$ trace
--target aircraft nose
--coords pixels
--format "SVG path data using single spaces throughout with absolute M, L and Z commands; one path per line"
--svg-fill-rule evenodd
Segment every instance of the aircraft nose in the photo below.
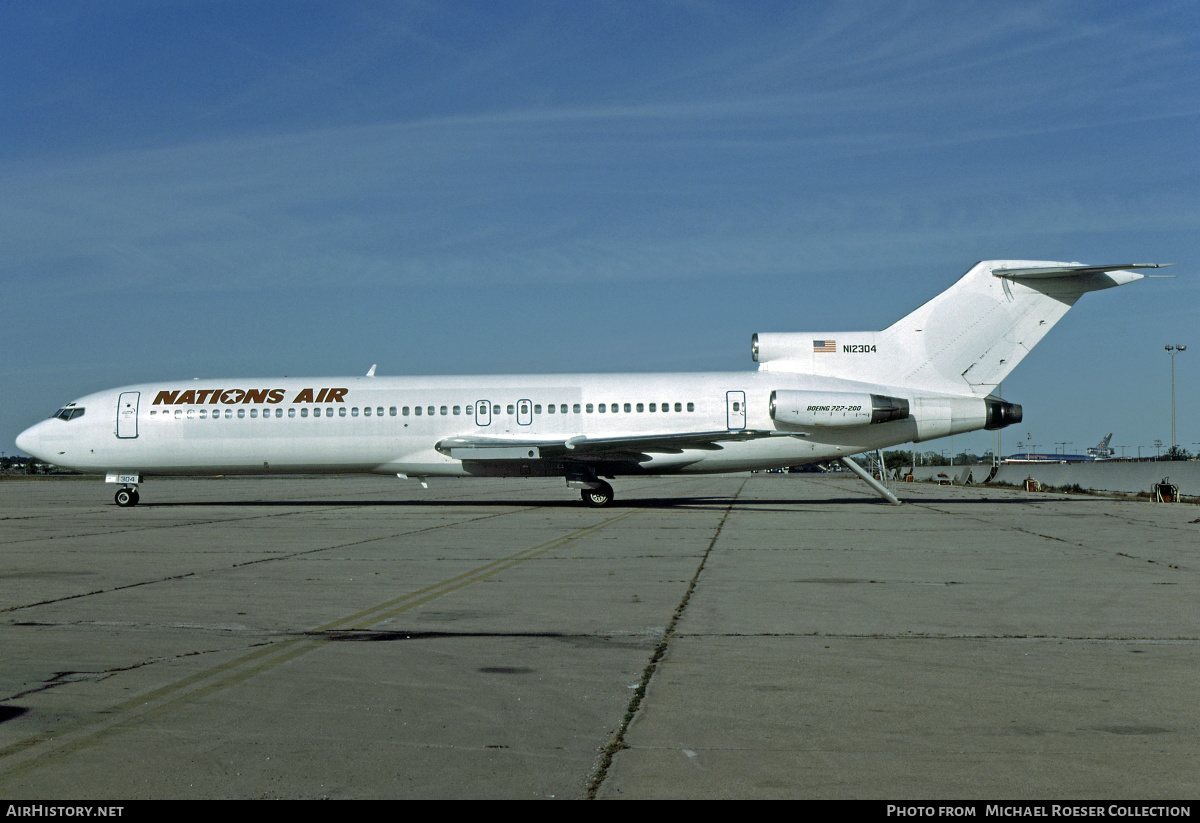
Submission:
M 18 449 L 28 455 L 36 457 L 41 457 L 38 453 L 41 439 L 39 430 L 43 423 L 38 423 L 19 434 L 16 439 L 16 445 Z

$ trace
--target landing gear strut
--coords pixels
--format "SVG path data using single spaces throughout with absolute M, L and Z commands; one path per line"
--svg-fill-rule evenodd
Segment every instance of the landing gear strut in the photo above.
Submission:
M 581 491 L 581 496 L 584 503 L 591 507 L 603 507 L 607 506 L 612 502 L 614 495 L 612 487 L 606 482 L 602 480 L 594 481 L 599 485 L 595 488 L 583 488 Z
M 136 506 L 140 498 L 138 491 L 136 487 L 123 487 L 116 492 L 114 500 L 119 507 L 129 507 Z

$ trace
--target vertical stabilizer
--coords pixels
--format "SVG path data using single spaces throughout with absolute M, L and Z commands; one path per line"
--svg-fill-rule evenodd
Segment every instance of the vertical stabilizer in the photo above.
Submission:
M 815 332 L 755 335 L 755 355 L 763 370 L 800 372 L 981 397 L 990 394 L 1084 293 L 1128 283 L 1144 277 L 1132 269 L 1158 267 L 1158 263 L 1097 266 L 1061 262 L 993 260 L 977 263 L 952 286 L 881 332 Z

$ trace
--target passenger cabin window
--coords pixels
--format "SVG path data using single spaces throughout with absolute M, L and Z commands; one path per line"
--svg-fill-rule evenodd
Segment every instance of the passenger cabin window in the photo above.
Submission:
M 296 409 L 294 408 L 289 408 L 288 411 L 288 417 L 293 419 L 296 415 Z
M 423 411 L 422 407 L 418 406 L 414 408 L 414 411 L 416 416 L 422 416 Z
M 551 414 L 555 414 L 556 408 L 554 404 L 548 404 L 547 408 L 547 412 Z
M 498 415 L 501 413 L 501 406 L 497 404 L 498 405 L 493 405 L 493 414 Z
M 440 414 L 445 417 L 448 413 L 448 407 L 446 406 L 441 406 L 440 409 Z
M 573 411 L 575 414 L 579 414 L 581 410 L 580 404 L 573 404 Z M 589 413 L 591 411 L 590 406 L 588 409 Z
M 694 403 L 690 402 L 688 403 L 687 404 L 687 411 L 689 412 L 693 412 L 694 410 Z
M 586 404 L 586 413 L 591 414 L 593 411 L 593 405 L 591 404 Z
M 397 407 L 390 407 L 389 410 L 389 416 L 393 416 L 391 417 L 397 416 Z
M 370 407 L 365 407 L 363 410 L 363 415 L 367 417 L 371 416 L 372 411 Z
M 630 413 L 631 411 L 631 404 L 629 403 L 625 403 L 623 407 L 623 411 L 626 413 Z
M 459 406 L 453 406 L 452 411 L 453 415 L 457 415 L 456 416 L 461 414 L 461 407 Z
M 473 405 L 469 405 L 465 407 L 465 414 L 468 416 L 474 416 L 474 409 Z
M 606 411 L 606 404 L 601 403 L 603 404 L 598 404 L 598 413 L 605 413 Z M 590 412 L 590 407 L 589 410 Z
M 428 406 L 427 408 L 427 412 L 428 416 L 433 416 L 435 412 L 435 407 L 433 406 Z
M 674 405 L 674 409 L 677 413 L 678 412 L 682 411 L 682 407 L 681 403 L 676 402 Z
M 510 405 L 507 406 L 507 413 L 510 415 L 514 414 L 514 406 L 510 404 Z
M 540 404 L 535 404 L 534 407 L 534 413 L 537 414 L 541 414 L 542 412 L 542 408 Z

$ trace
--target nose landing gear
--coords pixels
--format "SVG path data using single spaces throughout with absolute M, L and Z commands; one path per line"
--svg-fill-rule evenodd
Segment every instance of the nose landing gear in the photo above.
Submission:
M 136 506 L 140 498 L 138 491 L 136 487 L 123 487 L 116 492 L 114 500 L 117 505 L 121 507 L 129 507 Z

